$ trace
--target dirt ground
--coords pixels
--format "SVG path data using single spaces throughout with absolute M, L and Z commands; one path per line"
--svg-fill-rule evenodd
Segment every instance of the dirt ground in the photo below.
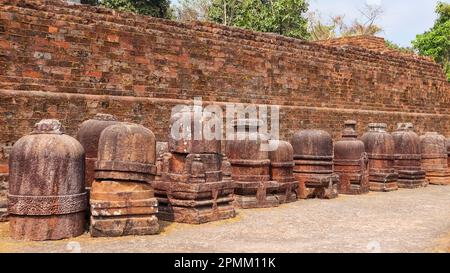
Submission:
M 73 239 L 50 242 L 18 242 L 8 238 L 8 223 L 0 223 L 0 252 L 175 252 L 450 252 L 450 187 L 438 186 L 431 186 L 427 188 L 412 190 L 401 190 L 389 193 L 372 193 L 362 196 L 350 196 L 342 195 L 336 200 L 314 200 L 300 201 L 273 209 L 239 210 L 237 218 L 201 225 L 190 225 L 161 222 L 162 231 L 160 235 L 136 237 L 104 238 L 90 238 L 89 233 Z

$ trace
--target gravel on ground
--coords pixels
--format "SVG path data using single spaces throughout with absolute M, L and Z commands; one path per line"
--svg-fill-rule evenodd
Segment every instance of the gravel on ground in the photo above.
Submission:
M 148 253 L 171 252 L 236 252 L 241 253 L 264 252 L 415 252 L 450 252 L 450 187 L 440 186 L 430 186 L 426 188 L 411 190 L 403 190 L 387 193 L 371 193 L 360 196 L 341 195 L 335 200 L 304 200 L 270 209 L 238 210 L 236 218 L 218 222 L 196 225 L 161 222 L 161 234 L 151 236 L 108 238 L 91 238 L 87 233 L 79 237 L 65 240 L 48 242 L 20 242 L 10 239 L 8 235 L 8 223 L 0 223 L 0 252 L 144 252 Z

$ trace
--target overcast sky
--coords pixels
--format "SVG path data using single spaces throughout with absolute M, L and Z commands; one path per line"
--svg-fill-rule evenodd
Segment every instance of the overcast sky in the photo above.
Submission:
M 378 22 L 383 27 L 384 32 L 378 35 L 403 46 L 410 46 L 410 42 L 414 39 L 416 35 L 424 32 L 433 26 L 434 21 L 436 17 L 434 12 L 436 4 L 438 0 L 310 0 L 310 10 L 317 10 L 322 14 L 325 19 L 332 15 L 345 15 L 346 20 L 351 21 L 359 16 L 358 9 L 364 6 L 366 2 L 370 4 L 381 5 L 385 12 Z M 175 5 L 180 0 L 172 0 Z M 444 2 L 450 3 L 450 0 L 440 0 Z

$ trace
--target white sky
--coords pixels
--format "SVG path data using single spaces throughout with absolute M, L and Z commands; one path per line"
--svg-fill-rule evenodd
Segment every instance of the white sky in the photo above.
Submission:
M 400 45 L 405 46 L 411 46 L 410 42 L 415 39 L 415 36 L 424 32 L 433 26 L 436 16 L 434 12 L 438 0 L 310 0 L 310 10 L 317 10 L 322 14 L 324 19 L 332 15 L 345 15 L 346 20 L 351 21 L 360 16 L 357 8 L 362 8 L 367 1 L 368 4 L 381 5 L 385 12 L 378 22 L 385 31 L 378 36 L 383 37 Z M 179 0 L 171 0 L 175 5 Z M 440 1 L 450 3 L 450 0 L 442 0 Z

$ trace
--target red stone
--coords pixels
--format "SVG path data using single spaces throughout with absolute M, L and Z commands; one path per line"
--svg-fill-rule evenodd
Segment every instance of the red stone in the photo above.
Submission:
M 80 143 L 73 138 L 64 134 L 61 124 L 56 120 L 43 120 L 36 124 L 35 129 L 31 135 L 24 136 L 14 144 L 10 157 L 10 178 L 8 198 L 8 210 L 10 214 L 10 234 L 12 238 L 20 240 L 56 240 L 79 236 L 84 232 L 85 217 L 84 212 L 87 204 L 84 180 L 84 171 L 85 155 L 84 150 Z
M 450 138 L 448 139 L 447 140 L 447 153 L 448 155 L 447 160 L 448 164 L 448 168 L 450 168 Z
M 156 163 L 157 173 L 155 179 L 156 180 L 160 180 L 162 174 L 163 162 L 163 158 L 165 154 L 169 152 L 168 147 L 168 143 L 166 142 L 157 142 L 156 145 L 156 158 L 157 156 Z M 166 173 L 169 170 L 165 170 Z
M 390 125 L 414 119 L 418 134 L 424 132 L 424 128 L 450 134 L 450 87 L 440 65 L 419 56 L 398 54 L 396 50 L 386 50 L 384 39 L 364 36 L 353 37 L 327 43 L 302 41 L 275 35 L 224 26 L 207 22 L 198 22 L 194 24 L 175 24 L 166 20 L 83 5 L 72 5 L 64 1 L 32 0 L 0 0 L 0 34 L 7 48 L 2 53 L 2 75 L 0 81 L 1 108 L 6 120 L 0 124 L 0 146 L 15 141 L 27 133 L 49 105 L 57 106 L 58 111 L 51 113 L 65 122 L 69 135 L 75 135 L 80 120 L 89 119 L 92 112 L 101 112 L 105 109 L 128 120 L 134 120 L 153 130 L 158 139 L 166 141 L 172 107 L 200 95 L 207 101 L 216 104 L 236 103 L 280 106 L 280 136 L 286 138 L 304 126 L 324 128 L 336 138 L 340 135 L 342 121 L 352 118 L 364 125 L 381 117 Z M 51 68 L 59 66 L 71 67 L 71 74 L 59 75 L 50 73 Z M 133 85 L 146 86 L 145 97 L 134 98 Z M 30 58 L 37 51 L 51 54 L 51 60 Z M 69 43 L 70 48 L 65 49 L 52 42 L 56 39 Z M 113 43 L 106 41 L 109 34 L 119 36 L 119 43 Z M 91 71 L 102 71 L 102 78 L 85 76 Z M 59 28 L 56 36 L 51 27 Z
M 51 26 L 49 26 L 48 29 L 49 33 L 57 33 L 58 32 L 58 28 Z
M 98 156 L 95 169 L 96 179 L 92 186 L 90 199 L 91 217 L 91 237 L 110 237 L 132 235 L 149 235 L 159 233 L 159 225 L 156 215 L 158 211 L 158 204 L 152 184 L 156 175 L 156 143 L 154 134 L 148 129 L 140 125 L 129 123 L 120 123 L 107 127 L 101 134 L 98 147 Z
M 387 125 L 383 123 L 371 123 L 368 125 L 369 131 L 364 134 L 361 138 L 365 145 L 365 149 L 369 160 L 369 182 L 371 191 L 394 191 L 398 189 L 397 179 L 398 181 L 398 174 L 394 166 L 395 142 L 393 137 L 385 131 Z
M 450 171 L 447 163 L 448 159 L 447 152 L 447 145 L 445 137 L 436 132 L 428 132 L 420 137 L 420 141 L 422 157 L 422 166 L 426 172 L 426 177 L 430 184 L 437 185 L 450 185 Z
M 77 134 L 77 139 L 82 145 L 86 153 L 86 170 L 85 174 L 86 188 L 89 190 L 95 178 L 94 171 L 98 153 L 98 145 L 100 136 L 104 129 L 110 126 L 118 123 L 113 115 L 101 114 L 96 114 L 93 118 L 85 121 L 80 125 Z
M 221 140 L 194 139 L 194 121 L 196 117 L 193 111 L 183 111 L 172 115 L 172 121 L 174 122 L 185 117 L 189 118 L 185 122 L 192 122 L 186 131 L 181 132 L 184 137 L 179 139 L 170 132 L 169 137 L 168 152 L 163 144 L 158 148 L 161 162 L 159 168 L 160 176 L 153 183 L 159 204 L 159 218 L 168 221 L 197 224 L 236 217 L 233 205 L 233 184 L 227 160 L 221 153 Z M 209 122 L 207 117 L 199 116 L 200 128 L 203 128 L 203 122 Z
M 426 187 L 428 183 L 424 169 L 422 168 L 421 159 L 420 138 L 413 130 L 414 127 L 412 123 L 399 123 L 396 131 L 392 133 L 395 143 L 395 164 L 394 166 L 398 173 L 398 186 L 401 188 L 411 188 Z
M 283 203 L 288 203 L 297 201 L 297 192 L 299 185 L 298 181 L 295 179 L 293 171 L 295 166 L 293 154 L 293 150 L 292 146 L 289 142 L 277 140 L 270 140 L 270 147 L 274 149 L 269 152 L 270 166 L 270 172 L 271 180 L 278 182 L 279 186 L 278 190 L 276 195 L 281 205 Z
M 98 152 L 98 145 L 100 136 L 104 129 L 110 126 L 118 123 L 115 118 L 115 117 L 111 115 L 98 113 L 91 119 L 87 120 L 80 124 L 77 134 L 76 138 L 82 145 L 85 150 L 86 154 L 85 167 L 85 178 L 86 188 L 88 196 L 88 202 L 91 198 L 89 197 L 92 184 L 95 179 L 95 165 L 97 160 Z M 91 212 L 89 205 L 87 211 L 87 221 L 89 221 Z
M 268 136 L 259 132 L 259 128 L 262 121 L 251 119 L 240 119 L 235 122 L 236 135 L 234 140 L 226 140 L 226 153 L 231 164 L 232 176 L 235 187 L 235 205 L 240 208 L 246 209 L 251 208 L 260 208 L 275 207 L 280 204 L 277 195 L 279 188 L 278 182 L 270 180 L 270 160 L 268 152 L 269 143 Z M 265 145 L 267 148 L 263 149 Z
M 315 198 L 330 199 L 338 197 L 338 191 L 337 186 L 339 177 L 333 172 L 333 142 L 330 134 L 322 130 L 303 130 L 294 134 L 291 141 L 294 151 L 294 162 L 295 160 L 294 175 L 299 182 L 299 187 L 298 191 L 300 199 Z
M 356 132 L 356 121 L 350 120 L 345 122 L 345 128 L 342 133 L 342 139 L 334 143 L 334 172 L 339 175 L 338 191 L 342 194 L 349 194 L 351 195 L 364 194 L 369 192 L 368 168 L 368 160 L 363 141 L 357 139 L 358 136 Z
M 8 221 L 8 216 L 7 203 L 6 194 L 3 193 L 7 191 L 8 187 L 9 173 L 0 173 L 0 222 L 4 222 Z

